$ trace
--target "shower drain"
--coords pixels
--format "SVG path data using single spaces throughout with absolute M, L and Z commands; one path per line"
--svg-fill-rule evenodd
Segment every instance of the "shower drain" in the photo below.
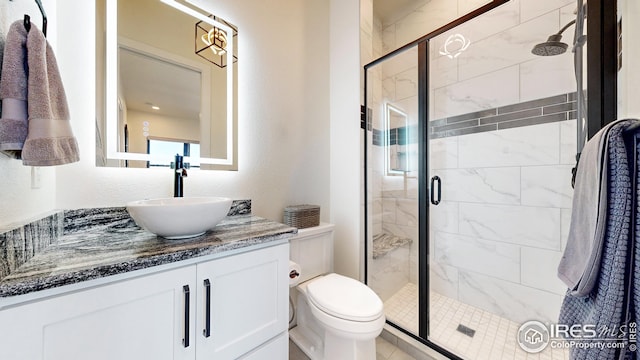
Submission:
M 468 327 L 461 324 L 459 324 L 456 330 L 467 336 L 472 337 L 474 336 L 476 331 Z

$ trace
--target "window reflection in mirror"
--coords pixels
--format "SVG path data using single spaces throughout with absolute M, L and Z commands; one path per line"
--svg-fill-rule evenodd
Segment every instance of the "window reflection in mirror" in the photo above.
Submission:
M 200 157 L 200 144 L 193 142 L 183 142 L 173 139 L 157 139 L 149 138 L 147 141 L 147 153 L 161 154 L 168 158 L 178 155 L 189 157 L 193 161 L 188 163 L 190 168 L 199 168 L 200 164 L 198 160 Z M 147 164 L 151 167 L 170 167 L 172 162 L 163 161 L 152 161 Z
M 237 170 L 237 78 L 236 63 L 228 61 L 221 67 L 196 54 L 194 48 L 196 25 L 203 17 L 218 24 L 230 33 L 236 34 L 228 23 L 218 23 L 200 12 L 189 15 L 159 0 L 96 0 L 97 22 L 97 119 L 97 165 L 127 167 L 149 167 L 153 164 L 169 164 L 175 156 L 155 151 L 146 146 L 150 139 L 166 139 L 183 144 L 199 144 L 201 157 L 195 158 L 193 151 L 187 161 L 192 164 L 201 163 L 203 169 Z M 237 36 L 229 36 L 227 40 L 233 53 L 237 55 Z M 125 125 L 128 129 L 127 148 L 123 137 Z

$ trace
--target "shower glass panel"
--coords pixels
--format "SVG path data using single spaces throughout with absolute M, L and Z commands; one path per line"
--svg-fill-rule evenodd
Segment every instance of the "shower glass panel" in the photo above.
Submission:
M 555 275 L 568 229 L 572 204 L 571 169 L 575 165 L 576 143 L 576 85 L 573 54 L 569 51 L 555 56 L 535 56 L 530 50 L 573 19 L 576 6 L 574 1 L 559 1 L 540 12 L 537 0 L 512 1 L 429 40 L 428 100 L 429 126 L 429 178 L 438 177 L 441 188 L 441 203 L 429 205 L 429 279 L 428 340 L 465 359 L 565 358 L 565 350 L 548 348 L 539 354 L 528 354 L 516 343 L 519 326 L 530 319 L 544 323 L 556 323 L 566 286 Z M 565 33 L 564 41 L 571 44 L 573 28 Z
M 367 167 L 369 210 L 368 235 L 368 285 L 380 296 L 384 303 L 387 320 L 400 326 L 413 334 L 418 335 L 418 295 L 417 291 L 418 263 L 418 160 L 418 56 L 417 47 L 413 47 L 388 60 L 367 69 L 367 106 L 369 110 L 370 130 L 367 140 L 368 163 Z
M 534 355 L 521 349 L 516 339 L 520 325 L 532 319 L 548 324 L 556 323 L 566 287 L 555 275 L 568 233 L 572 203 L 571 172 L 577 152 L 576 120 L 577 100 L 573 37 L 576 3 L 571 0 L 544 1 L 512 0 L 472 18 L 445 26 L 448 31 L 436 31 L 365 66 L 366 133 L 365 137 L 367 283 L 382 299 L 389 324 L 449 357 L 464 359 L 566 359 L 567 350 L 549 347 Z M 540 56 L 531 50 L 562 29 L 568 52 L 550 51 Z

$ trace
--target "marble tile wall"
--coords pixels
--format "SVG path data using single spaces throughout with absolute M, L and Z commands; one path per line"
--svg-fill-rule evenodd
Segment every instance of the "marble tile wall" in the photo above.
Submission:
M 371 259 L 369 263 L 369 285 L 383 301 L 390 298 L 406 284 L 410 282 L 409 275 L 409 259 L 410 245 L 405 245 L 394 250 L 376 259 Z
M 387 53 L 401 46 L 419 38 L 460 17 L 476 9 L 489 2 L 489 0 L 432 0 L 428 1 L 418 1 L 414 2 L 415 6 L 408 5 L 404 10 L 390 16 L 386 16 L 382 28 L 382 47 L 383 53 Z
M 431 94 L 430 119 L 438 119 L 527 101 L 575 91 L 575 82 L 573 70 L 573 55 L 570 50 L 559 56 L 539 57 L 530 53 L 533 46 L 546 40 L 548 36 L 556 32 L 574 16 L 575 2 L 568 0 L 539 1 L 533 0 L 512 0 L 494 10 L 440 35 L 431 40 L 430 49 L 430 62 Z M 456 58 L 451 59 L 439 53 L 449 37 L 460 33 L 470 41 L 470 46 Z M 565 41 L 571 42 L 570 32 L 565 35 Z
M 431 207 L 432 244 L 430 278 L 432 290 L 505 317 L 517 323 L 532 319 L 556 321 L 565 287 L 555 274 L 566 239 L 570 219 L 572 191 L 570 184 L 575 148 L 575 137 L 561 136 L 563 131 L 575 131 L 575 119 L 561 123 L 543 124 L 432 140 L 433 147 L 440 150 L 431 155 L 440 159 L 432 162 L 431 174 L 442 177 L 443 191 L 441 205 Z
M 536 57 L 529 52 L 535 44 L 544 41 L 572 18 L 575 6 L 573 0 L 513 0 L 430 41 L 430 81 L 429 117 L 434 139 L 430 141 L 430 172 L 443 178 L 443 203 L 430 209 L 431 241 L 431 259 L 430 280 L 432 290 L 519 322 L 532 319 L 551 321 L 556 319 L 564 289 L 555 272 L 567 235 L 571 211 L 570 170 L 575 161 L 574 79 L 571 51 L 556 57 Z M 386 176 L 384 169 L 384 151 L 369 138 L 369 197 L 371 204 L 373 233 L 389 231 L 417 237 L 417 228 L 412 226 L 417 214 L 417 203 L 411 189 L 417 189 L 417 184 L 400 176 Z M 458 1 L 456 8 L 447 0 L 433 0 L 390 21 L 370 20 L 373 58 L 391 51 L 450 21 L 462 12 L 482 5 L 482 1 Z M 373 114 L 372 129 L 382 129 L 383 103 L 390 102 L 417 118 L 417 107 L 412 107 L 417 91 L 415 79 L 417 56 L 409 51 L 402 57 L 370 70 L 373 92 L 368 100 Z M 447 38 L 457 32 L 470 38 L 471 46 L 454 60 L 438 54 Z M 407 255 L 403 253 L 399 264 L 409 264 L 408 276 L 397 266 L 389 265 L 400 281 L 416 281 L 417 249 L 415 240 Z

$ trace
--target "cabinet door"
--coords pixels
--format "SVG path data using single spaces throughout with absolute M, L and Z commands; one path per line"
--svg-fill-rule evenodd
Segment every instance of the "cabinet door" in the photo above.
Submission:
M 288 244 L 284 244 L 220 259 L 197 265 L 197 276 L 200 292 L 198 296 L 198 310 L 202 310 L 197 319 L 198 331 L 196 351 L 198 359 L 235 359 L 287 330 L 288 320 Z M 207 334 L 207 308 L 209 312 L 209 331 Z M 209 306 L 207 306 L 207 291 L 209 291 Z
M 191 360 L 195 358 L 194 325 L 195 295 L 195 266 L 183 268 L 103 286 L 0 311 L 0 357 L 4 359 L 57 360 L 138 360 L 143 359 L 166 360 Z M 190 317 L 188 322 L 191 341 L 189 348 L 183 345 L 185 329 L 185 307 L 189 303 Z M 184 288 L 186 284 L 191 292 L 187 303 Z

